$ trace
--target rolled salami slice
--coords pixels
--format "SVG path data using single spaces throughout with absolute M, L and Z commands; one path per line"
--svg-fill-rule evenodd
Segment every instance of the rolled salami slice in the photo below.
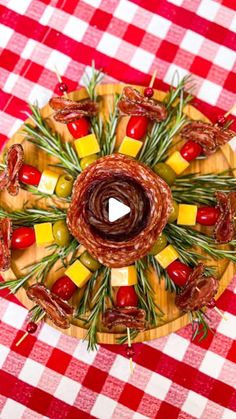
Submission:
M 72 195 L 72 200 L 67 213 L 67 224 L 72 235 L 101 263 L 109 267 L 120 267 L 129 265 L 146 255 L 165 226 L 171 210 L 171 191 L 167 184 L 150 169 L 146 166 L 135 160 L 119 154 L 114 154 L 99 159 L 80 174 L 74 184 Z M 109 222 L 108 211 L 108 202 L 110 198 L 117 199 L 130 207 L 130 213 L 113 222 Z
M 202 146 L 204 154 L 208 155 L 213 153 L 222 145 L 223 145 L 229 141 L 235 136 L 234 132 L 228 129 L 224 129 L 221 127 L 216 125 L 212 125 L 208 123 L 200 121 L 192 121 L 185 125 L 181 131 L 180 134 L 183 139 L 190 140 L 194 141 Z
M 9 218 L 4 218 L 0 220 L 0 271 L 5 271 L 9 269 L 10 267 L 11 252 L 10 250 L 11 244 L 12 228 L 12 224 Z
M 77 102 L 63 97 L 54 97 L 50 99 L 49 104 L 55 111 L 54 119 L 58 122 L 67 124 L 71 122 L 75 121 L 83 117 L 91 117 L 96 115 L 98 111 L 98 105 L 95 101 L 87 100 Z
M 42 284 L 35 284 L 30 286 L 27 291 L 27 295 L 31 300 L 35 302 L 43 308 L 46 314 L 56 326 L 60 327 L 65 329 L 70 327 L 73 311 L 73 307 L 71 307 L 67 301 L 65 301 L 60 297 L 54 294 L 47 288 Z
M 140 330 L 145 330 L 145 319 L 146 315 L 145 311 L 136 307 L 120 307 L 106 310 L 103 314 L 102 319 L 104 325 L 110 329 L 116 326 L 122 325 L 123 326 Z
M 19 144 L 14 144 L 8 149 L 6 159 L 6 166 L 4 170 L 0 174 L 0 191 L 7 190 L 10 195 L 15 196 L 18 194 L 20 185 L 19 186 L 18 175 L 21 167 L 23 163 L 24 157 L 23 147 Z

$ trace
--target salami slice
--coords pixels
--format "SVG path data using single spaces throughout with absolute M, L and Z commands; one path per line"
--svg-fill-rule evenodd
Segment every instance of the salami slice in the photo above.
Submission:
M 216 242 L 221 244 L 229 242 L 235 238 L 235 231 L 236 233 L 235 224 L 235 220 L 234 218 L 236 214 L 236 192 L 229 192 L 228 194 L 221 191 L 216 192 L 217 206 L 220 211 L 220 215 L 216 223 L 215 228 L 214 234 L 215 236 Z
M 0 271 L 5 271 L 9 269 L 10 268 L 11 250 L 10 252 L 11 244 L 12 228 L 12 224 L 9 218 L 4 218 L 0 220 Z
M 203 264 L 198 264 L 194 269 L 191 274 L 190 274 L 186 284 L 176 296 L 175 303 L 180 310 L 185 312 L 190 311 L 198 310 L 207 305 L 211 302 L 218 289 L 219 283 L 216 278 L 212 276 L 206 277 L 204 274 L 204 270 L 205 268 Z
M 42 284 L 34 284 L 28 288 L 27 292 L 27 296 L 42 307 L 48 316 L 56 326 L 60 327 L 65 329 L 70 327 L 70 323 L 73 312 L 73 308 L 72 308 L 67 301 L 65 301 L 60 297 L 54 294 L 47 288 Z
M 165 226 L 171 210 L 171 191 L 167 184 L 150 169 L 146 166 L 135 160 L 119 154 L 114 154 L 99 159 L 80 174 L 75 182 L 72 194 L 72 201 L 67 213 L 67 221 L 68 227 L 74 237 L 100 262 L 109 267 L 120 267 L 129 265 L 146 255 Z M 130 213 L 112 223 L 108 220 L 108 198 L 114 198 L 122 202 L 130 207 Z
M 191 140 L 196 142 L 202 146 L 204 154 L 208 155 L 215 152 L 220 146 L 226 143 L 235 136 L 234 132 L 228 129 L 224 129 L 216 125 L 212 125 L 208 123 L 200 121 L 192 121 L 185 125 L 183 129 L 181 130 L 180 134 L 183 139 Z
M 106 310 L 103 314 L 102 319 L 104 325 L 110 329 L 116 326 L 122 325 L 123 326 L 140 330 L 145 330 L 145 322 L 146 312 L 140 308 L 134 307 L 119 307 L 111 309 Z
M 83 117 L 91 117 L 96 115 L 98 111 L 98 105 L 95 101 L 87 100 L 77 102 L 63 97 L 53 97 L 49 102 L 49 104 L 56 112 L 53 118 L 58 122 L 67 124 L 71 122 L 75 121 Z
M 123 89 L 123 93 L 121 98 L 118 103 L 118 107 L 122 115 L 123 114 L 135 116 L 145 116 L 152 120 L 158 121 L 162 121 L 166 119 L 167 115 L 167 110 L 164 104 L 158 101 L 150 99 L 144 96 L 137 90 L 129 86 L 128 86 Z
M 22 146 L 19 144 L 13 144 L 7 152 L 6 161 L 6 167 L 3 172 L 0 173 L 0 191 L 7 190 L 11 196 L 15 196 L 18 194 L 20 185 L 19 187 L 18 175 L 24 159 L 24 154 Z

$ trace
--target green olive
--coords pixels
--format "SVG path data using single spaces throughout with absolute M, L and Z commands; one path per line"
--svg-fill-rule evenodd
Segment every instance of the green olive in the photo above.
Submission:
M 165 248 L 167 244 L 167 237 L 163 234 L 161 234 L 152 247 L 150 251 L 151 256 L 152 255 L 155 255 L 162 251 Z
M 55 192 L 57 196 L 65 198 L 71 195 L 74 180 L 72 176 L 68 174 L 64 174 L 59 177 L 56 187 Z
M 170 186 L 174 183 L 176 178 L 176 174 L 172 168 L 168 165 L 165 163 L 157 163 L 153 168 L 154 172 L 158 175 Z
M 92 154 L 88 156 L 81 159 L 80 164 L 82 170 L 83 170 L 98 159 L 98 155 L 96 154 Z
M 100 263 L 95 259 L 86 251 L 81 254 L 80 259 L 81 263 L 89 269 L 89 270 L 93 272 L 100 268 Z
M 168 223 L 172 223 L 178 218 L 178 214 L 179 208 L 178 204 L 174 199 L 172 202 L 172 210 L 170 214 L 168 219 Z
M 65 221 L 63 220 L 57 220 L 53 225 L 53 234 L 56 244 L 63 247 L 69 245 L 69 244 L 71 240 L 71 236 L 68 229 Z

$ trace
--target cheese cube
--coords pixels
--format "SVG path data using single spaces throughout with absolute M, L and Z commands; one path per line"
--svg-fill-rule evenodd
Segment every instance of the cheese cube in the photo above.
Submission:
M 131 266 L 119 268 L 113 268 L 111 271 L 111 286 L 129 286 L 137 284 L 137 273 L 136 269 L 134 265 Z
M 97 153 L 100 151 L 100 147 L 96 137 L 94 134 L 89 134 L 89 135 L 82 137 L 74 141 L 74 146 L 75 144 L 76 151 L 80 159 L 90 155 Z
M 175 172 L 178 175 L 182 173 L 189 165 L 189 162 L 183 158 L 179 151 L 175 151 L 166 161 L 165 163 L 171 167 Z
M 78 260 L 77 260 L 65 271 L 65 275 L 69 277 L 75 284 L 76 286 L 80 288 L 84 286 L 91 276 L 92 274 L 89 269 L 88 269 Z
M 127 136 L 125 136 L 119 148 L 119 153 L 127 155 L 132 157 L 136 157 L 140 150 L 143 144 L 142 142 L 134 139 Z
M 57 173 L 53 172 L 49 170 L 44 170 L 41 176 L 41 178 L 38 187 L 38 191 L 49 195 L 52 195 L 54 192 L 58 179 L 60 175 Z
M 197 210 L 197 206 L 195 205 L 179 204 L 179 210 L 178 214 L 177 223 L 179 225 L 187 225 L 192 226 L 196 224 Z
M 52 244 L 54 241 L 53 231 L 52 227 L 52 223 L 48 223 L 50 222 L 47 223 L 35 224 L 34 227 L 36 243 L 40 247 Z
M 164 269 L 179 257 L 178 253 L 177 252 L 172 245 L 169 245 L 166 247 L 160 252 L 156 255 L 155 256 L 155 257 L 158 262 Z

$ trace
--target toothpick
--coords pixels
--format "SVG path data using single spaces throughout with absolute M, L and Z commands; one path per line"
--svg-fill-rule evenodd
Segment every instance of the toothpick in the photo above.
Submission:
M 29 334 L 27 331 L 26 331 L 22 337 L 20 338 L 16 344 L 17 347 L 22 343 Z M 45 313 L 44 313 L 37 319 L 39 320 L 35 321 L 36 324 L 40 322 L 45 316 Z
M 236 110 L 236 103 L 230 108 L 231 109 L 227 111 L 224 115 L 224 117 L 227 117 Z
M 57 77 L 59 83 L 62 83 L 63 82 L 60 74 L 59 73 L 58 69 L 57 68 L 55 64 L 54 67 L 55 73 Z M 68 95 L 66 91 L 64 94 L 64 95 L 67 99 L 68 97 Z
M 152 76 L 150 83 L 149 82 L 149 87 L 151 87 L 152 88 L 157 74 L 157 70 L 155 70 Z
M 131 328 L 127 327 L 127 333 L 128 343 L 128 347 L 131 347 L 131 342 L 130 329 Z M 130 371 L 132 375 L 134 370 L 132 357 L 129 358 L 130 364 Z
M 228 319 L 222 312 L 219 308 L 215 306 L 214 309 L 226 322 Z

